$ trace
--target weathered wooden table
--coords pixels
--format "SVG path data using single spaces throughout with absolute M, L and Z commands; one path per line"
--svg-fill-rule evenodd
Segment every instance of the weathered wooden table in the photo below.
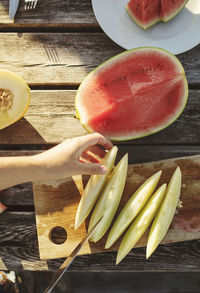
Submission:
M 28 81 L 32 91 L 31 105 L 25 117 L 15 124 L 0 132 L 0 156 L 32 154 L 45 149 L 67 138 L 85 134 L 78 120 L 74 118 L 74 99 L 78 86 L 89 71 L 107 59 L 123 50 L 109 39 L 101 30 L 94 17 L 90 0 L 40 0 L 35 11 L 25 11 L 22 0 L 15 21 L 8 20 L 8 0 L 2 0 L 0 4 L 0 67 L 15 72 Z M 200 141 L 199 132 L 200 110 L 199 104 L 200 90 L 200 45 L 195 48 L 178 56 L 185 68 L 190 88 L 188 104 L 183 114 L 173 125 L 157 134 L 138 140 L 120 143 L 120 156 L 126 152 L 129 152 L 129 163 L 135 163 L 196 154 L 200 154 Z M 63 260 L 41 261 L 39 258 L 32 189 L 31 183 L 14 187 L 2 192 L 0 198 L 3 203 L 8 206 L 8 210 L 0 216 L 0 269 L 26 270 L 55 270 Z M 145 262 L 145 249 L 135 249 L 134 253 L 130 253 L 119 266 L 115 266 L 115 253 L 109 253 L 78 257 L 69 269 L 73 271 L 183 271 L 200 271 L 200 241 L 193 241 L 159 246 L 156 252 L 149 260 Z

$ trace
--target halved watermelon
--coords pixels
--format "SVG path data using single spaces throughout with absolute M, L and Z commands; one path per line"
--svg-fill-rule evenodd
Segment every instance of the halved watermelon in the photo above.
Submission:
M 177 15 L 185 6 L 187 4 L 188 0 L 161 0 L 161 8 L 160 17 L 162 21 L 167 22 Z
M 129 1 L 126 7 L 127 10 L 130 15 L 135 21 L 138 25 L 145 29 L 146 29 L 153 25 L 159 21 L 160 21 L 160 0 L 135 0 L 133 1 Z
M 147 47 L 126 51 L 112 58 L 95 69 L 88 75 L 79 87 L 76 98 L 76 104 L 77 114 L 82 125 L 90 132 L 98 132 L 113 140 L 128 140 L 146 136 L 159 131 L 168 126 L 177 119 L 182 112 L 186 104 L 188 95 L 188 86 L 184 70 L 179 60 L 172 54 L 162 49 Z

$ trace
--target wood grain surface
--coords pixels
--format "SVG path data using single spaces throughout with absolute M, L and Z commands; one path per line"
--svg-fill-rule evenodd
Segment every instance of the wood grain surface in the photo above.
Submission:
M 0 137 L 0 145 L 13 144 L 40 144 L 57 143 L 62 141 L 65 139 L 86 134 L 85 130 L 81 125 L 79 121 L 75 116 L 76 112 L 74 104 L 76 92 L 75 90 L 51 90 L 46 91 L 32 91 L 32 95 L 30 107 L 24 118 L 7 128 L 1 130 Z M 200 90 L 190 90 L 190 93 L 187 105 L 183 113 L 177 121 L 164 130 L 156 134 L 143 138 L 126 142 L 118 142 L 118 144 L 135 145 L 148 145 L 157 144 L 161 145 L 192 144 L 200 144 L 199 131 L 200 110 L 199 103 Z
M 17 123 L 0 132 L 0 156 L 25 155 L 33 154 L 43 150 L 71 136 L 69 127 L 73 125 L 74 136 L 86 133 L 74 117 L 74 96 L 79 85 L 88 72 L 105 60 L 123 51 L 123 49 L 110 40 L 102 31 L 95 19 L 92 9 L 91 0 L 56 0 L 39 0 L 37 7 L 34 11 L 24 11 L 24 1 L 20 1 L 20 6 L 14 21 L 9 19 L 8 14 L 9 0 L 2 0 L 0 4 L 0 67 L 15 72 L 27 80 L 32 89 L 32 96 L 31 105 L 26 116 Z M 129 162 L 132 164 L 200 153 L 199 124 L 199 94 L 200 87 L 199 72 L 200 68 L 199 57 L 200 45 L 178 56 L 185 68 L 190 88 L 189 100 L 183 115 L 173 125 L 159 133 L 143 139 L 122 143 L 120 147 L 118 159 L 127 151 L 129 155 Z M 39 256 L 33 200 L 32 183 L 27 183 L 2 191 L 0 195 L 0 200 L 9 207 L 0 217 L 0 269 L 23 270 L 56 270 L 63 260 L 40 261 Z M 119 266 L 115 267 L 115 252 L 110 252 L 87 256 L 79 256 L 69 269 L 75 271 L 200 271 L 200 242 L 196 240 L 172 244 L 161 245 L 149 261 L 145 261 L 145 252 L 144 248 L 138 248 L 131 252 Z
M 113 42 L 103 33 L 79 33 L 75 32 L 71 33 L 47 33 L 0 33 L 0 39 L 1 55 L 0 64 L 1 68 L 10 70 L 18 74 L 26 80 L 31 85 L 78 85 L 89 72 L 97 66 L 108 59 L 124 50 Z M 199 84 L 199 58 L 200 46 L 196 46 L 192 51 L 192 59 L 190 53 L 187 52 L 178 56 L 184 67 L 189 84 Z M 15 47 L 13 51 L 13 43 Z

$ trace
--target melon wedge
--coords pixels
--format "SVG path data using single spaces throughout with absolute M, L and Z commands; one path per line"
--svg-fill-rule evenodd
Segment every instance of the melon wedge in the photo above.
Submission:
M 143 28 L 146 29 L 152 26 L 159 21 L 160 21 L 160 0 L 136 0 L 132 1 L 129 1 L 126 7 L 127 10 L 129 14 L 138 25 Z
M 131 17 L 137 24 L 138 25 L 144 29 L 146 29 L 152 26 L 158 22 L 160 21 L 167 22 L 173 18 L 184 8 L 188 1 L 189 0 L 129 0 L 128 4 L 125 7 Z
M 7 210 L 6 209 L 6 205 L 5 207 L 0 201 L 0 214 L 4 212 L 3 211 Z
M 30 100 L 30 90 L 26 82 L 22 78 L 11 72 L 4 70 L 0 70 L 0 130 L 12 124 L 20 119 L 24 115 L 27 110 L 29 106 Z
M 120 213 L 118 217 L 113 225 L 111 230 L 108 236 L 107 241 L 105 247 L 107 249 L 111 247 L 115 242 L 122 234 L 129 225 L 132 222 L 142 209 L 154 191 L 157 185 L 161 175 L 162 171 L 159 171 L 144 182 L 138 189 L 130 198 Z
M 96 205 L 91 217 L 88 230 L 89 230 L 97 223 L 99 219 L 103 216 L 103 217 L 99 225 L 91 236 L 90 241 L 96 242 L 102 238 L 106 232 L 110 225 L 117 210 L 119 203 L 121 199 L 125 184 L 126 180 L 128 164 L 128 154 L 126 154 L 120 161 L 115 168 L 112 173 Z
M 171 20 L 173 18 L 184 8 L 188 1 L 189 0 L 175 0 L 177 1 L 171 0 L 161 0 L 161 7 L 160 16 L 162 21 L 167 22 Z
M 179 166 L 175 171 L 169 183 L 164 200 L 153 222 L 150 232 L 148 240 L 146 254 L 146 258 L 149 258 L 155 250 L 159 244 L 166 234 L 174 216 L 178 203 L 180 195 L 181 187 L 181 172 Z
M 167 184 L 163 184 L 154 194 L 147 203 L 146 205 L 141 212 L 136 218 L 126 233 L 119 247 L 117 257 L 116 264 L 119 264 L 123 259 L 135 245 L 144 233 L 150 224 L 162 202 L 165 195 L 166 188 Z
M 102 190 L 111 171 L 114 165 L 118 149 L 115 145 L 105 156 L 101 161 L 100 163 L 103 165 L 107 166 L 107 171 L 105 175 L 92 175 L 89 180 L 85 188 L 78 207 L 76 215 L 75 224 L 75 229 L 78 229 L 81 224 L 82 224 L 89 214 L 94 206 Z
M 77 116 L 80 120 L 81 124 L 90 132 L 98 132 L 112 140 L 128 140 L 146 136 L 159 131 L 165 128 L 175 121 L 181 114 L 186 104 L 188 95 L 188 86 L 184 70 L 179 60 L 172 54 L 162 49 L 147 47 L 126 51 L 112 58 L 98 67 L 89 74 L 79 87 L 76 97 L 76 104 Z

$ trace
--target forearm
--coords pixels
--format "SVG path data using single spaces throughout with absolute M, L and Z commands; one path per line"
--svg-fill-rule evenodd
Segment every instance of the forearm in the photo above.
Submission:
M 27 157 L 6 157 L 0 158 L 0 190 L 2 190 L 18 184 L 19 184 L 32 181 L 36 181 L 44 179 L 45 175 L 44 169 L 41 165 L 37 157 L 38 156 L 29 156 Z
M 91 163 L 87 164 L 80 162 L 80 158 L 85 155 L 88 161 L 87 149 L 90 153 L 91 151 L 90 147 L 100 145 L 105 149 L 111 149 L 113 145 L 108 140 L 98 133 L 94 133 L 81 137 L 77 137 L 63 142 L 49 150 L 34 156 L 22 157 L 8 157 L 0 158 L 0 190 L 5 189 L 18 184 L 49 179 L 63 179 L 73 175 L 84 174 L 105 174 L 107 170 L 106 167 L 98 163 L 94 163 L 91 159 Z

